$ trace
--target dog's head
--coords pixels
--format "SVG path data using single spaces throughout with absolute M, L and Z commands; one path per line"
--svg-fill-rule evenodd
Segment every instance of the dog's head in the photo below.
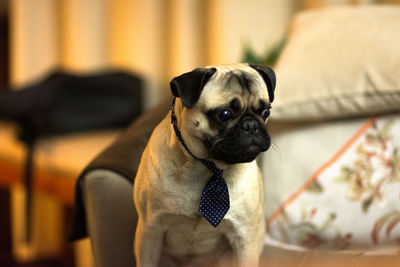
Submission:
M 180 127 L 186 143 L 193 153 L 201 158 L 213 159 L 230 164 L 240 163 L 253 161 L 262 151 L 266 151 L 270 146 L 271 142 L 266 127 L 266 122 L 270 113 L 271 104 L 274 98 L 274 92 L 276 80 L 274 71 L 267 66 L 248 64 L 234 64 L 230 65 L 213 66 L 204 68 L 199 68 L 174 78 L 170 84 L 173 95 L 181 99 L 183 107 L 180 111 Z

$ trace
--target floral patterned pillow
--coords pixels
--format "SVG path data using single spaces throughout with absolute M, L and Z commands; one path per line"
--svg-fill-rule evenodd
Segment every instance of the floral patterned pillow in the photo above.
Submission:
M 377 253 L 400 252 L 400 115 L 388 115 L 376 118 L 366 119 L 364 123 L 342 146 L 338 151 L 325 159 L 324 163 L 313 171 L 303 184 L 291 191 L 285 199 L 281 199 L 280 206 L 268 214 L 267 225 L 267 243 L 298 249 L 312 248 L 341 250 L 366 251 Z M 316 151 L 322 147 L 314 147 Z M 291 167 L 289 162 L 285 167 Z M 268 202 L 268 194 L 266 196 Z

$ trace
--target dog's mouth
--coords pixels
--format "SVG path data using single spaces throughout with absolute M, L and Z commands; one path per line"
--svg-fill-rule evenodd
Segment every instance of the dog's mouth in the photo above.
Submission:
M 270 143 L 269 137 L 264 138 L 256 137 L 251 138 L 247 138 L 244 140 L 237 140 L 221 139 L 211 147 L 211 156 L 215 159 L 222 161 L 229 164 L 233 164 L 249 162 L 255 160 L 260 153 L 265 151 L 269 149 Z
M 268 150 L 269 146 L 269 145 L 264 144 L 266 145 L 255 144 L 253 143 L 246 148 L 248 149 L 244 149 L 242 153 L 238 156 L 238 160 L 237 158 L 238 163 L 250 162 L 256 159 L 257 157 L 260 153 L 265 151 Z
M 253 145 L 251 145 L 247 148 L 246 152 L 252 154 L 259 154 L 261 152 L 261 148 L 257 145 L 251 144 Z

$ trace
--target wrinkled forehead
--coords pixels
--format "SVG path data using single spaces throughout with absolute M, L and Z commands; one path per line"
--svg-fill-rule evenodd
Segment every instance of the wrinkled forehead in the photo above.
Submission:
M 268 91 L 265 83 L 257 71 L 250 67 L 244 64 L 234 64 L 236 65 L 216 66 L 217 70 L 204 87 L 201 95 L 199 101 L 208 107 L 211 108 L 228 102 L 234 98 L 240 98 L 245 106 L 252 105 L 257 105 L 261 99 L 269 103 Z

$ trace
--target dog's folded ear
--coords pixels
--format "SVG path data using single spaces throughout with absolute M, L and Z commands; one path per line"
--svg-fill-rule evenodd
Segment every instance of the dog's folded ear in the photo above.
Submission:
M 262 77 L 267 86 L 270 102 L 273 102 L 274 98 L 274 92 L 276 84 L 276 77 L 275 73 L 270 67 L 262 65 L 256 64 L 249 64 L 249 66 L 256 70 Z
M 197 102 L 200 96 L 204 86 L 215 72 L 216 72 L 216 68 L 197 68 L 192 71 L 185 73 L 172 79 L 170 86 L 173 96 L 181 98 L 183 105 L 188 108 L 192 108 Z

